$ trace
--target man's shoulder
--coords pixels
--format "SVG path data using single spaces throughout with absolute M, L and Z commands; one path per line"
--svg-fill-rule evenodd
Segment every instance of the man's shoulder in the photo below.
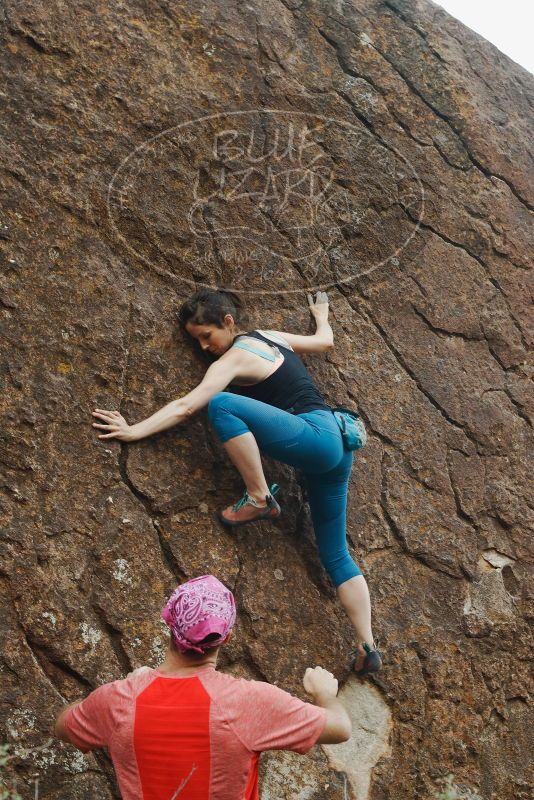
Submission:
M 148 685 L 156 676 L 155 670 L 145 666 L 142 666 L 129 673 L 123 678 L 118 679 L 102 685 L 99 689 L 109 696 L 121 697 L 125 699 L 134 697 Z
M 273 684 L 267 682 L 216 670 L 204 674 L 207 679 L 206 682 L 240 695 L 251 698 L 266 695 L 273 695 L 277 694 L 290 696 L 288 693 Z
M 236 675 L 230 672 L 227 672 L 217 669 L 199 673 L 208 677 L 222 684 L 224 683 L 230 685 L 239 686 L 245 688 L 255 684 L 261 684 L 262 682 L 240 675 Z
M 156 672 L 155 670 L 147 666 L 141 666 L 129 672 L 124 680 L 129 680 L 134 681 L 141 677 L 141 676 L 145 677 L 149 676 L 155 676 Z

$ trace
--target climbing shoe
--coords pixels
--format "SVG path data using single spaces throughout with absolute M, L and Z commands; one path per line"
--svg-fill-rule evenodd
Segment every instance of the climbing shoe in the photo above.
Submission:
M 363 642 L 362 645 L 365 652 L 363 656 L 359 650 L 352 651 L 351 669 L 358 677 L 364 677 L 370 674 L 376 674 L 382 669 L 382 660 L 380 652 L 376 649 L 372 649 L 367 642 Z
M 278 484 L 274 484 L 269 488 L 270 494 L 266 496 L 266 505 L 260 506 L 250 497 L 246 491 L 237 503 L 228 507 L 219 513 L 219 518 L 222 523 L 228 526 L 235 527 L 241 526 L 256 521 L 263 519 L 273 519 L 279 517 L 281 513 L 281 507 L 274 498 L 279 489 Z

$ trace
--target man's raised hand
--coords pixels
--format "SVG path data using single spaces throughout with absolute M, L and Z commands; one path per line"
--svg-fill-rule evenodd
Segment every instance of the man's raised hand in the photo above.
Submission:
M 304 688 L 308 694 L 317 699 L 327 697 L 336 698 L 338 690 L 338 682 L 331 672 L 317 665 L 315 668 L 308 668 L 304 675 L 303 682 Z

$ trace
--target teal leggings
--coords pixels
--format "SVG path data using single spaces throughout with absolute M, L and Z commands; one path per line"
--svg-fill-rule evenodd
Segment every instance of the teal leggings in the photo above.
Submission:
M 352 453 L 344 449 L 340 431 L 331 410 L 321 409 L 294 415 L 262 402 L 228 392 L 220 392 L 211 399 L 208 406 L 209 419 L 222 443 L 248 432 L 253 434 L 261 451 L 272 458 L 299 469 L 304 473 L 305 481 L 316 539 L 321 560 L 334 585 L 338 586 L 351 578 L 362 574 L 348 551 L 346 536 L 346 512 L 348 484 L 352 466 Z

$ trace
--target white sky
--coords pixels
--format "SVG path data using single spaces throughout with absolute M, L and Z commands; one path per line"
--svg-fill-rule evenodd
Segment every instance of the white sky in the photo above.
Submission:
M 481 35 L 517 63 L 534 73 L 534 0 L 433 0 L 436 4 L 441 6 L 450 14 Z

